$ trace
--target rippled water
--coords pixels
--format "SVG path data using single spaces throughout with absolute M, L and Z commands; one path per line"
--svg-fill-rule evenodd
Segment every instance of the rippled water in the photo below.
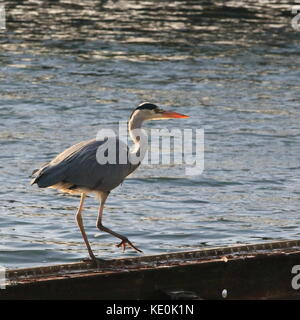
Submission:
M 80 198 L 29 186 L 31 171 L 67 147 L 79 141 L 95 137 L 101 127 L 113 126 L 120 120 L 127 120 L 133 108 L 143 101 L 150 101 L 164 107 L 191 115 L 189 119 L 175 122 L 155 122 L 148 127 L 205 128 L 205 170 L 201 176 L 189 178 L 177 167 L 149 169 L 142 167 L 121 186 L 113 191 L 108 200 L 103 224 L 126 236 L 147 254 L 186 250 L 209 246 L 219 246 L 299 237 L 299 171 L 300 167 L 299 92 L 299 41 L 300 31 L 294 31 L 290 25 L 292 15 L 287 1 L 196 1 L 12 1 L 6 5 L 7 17 L 7 30 L 1 33 L 0 72 L 1 87 L 0 126 L 0 264 L 10 267 L 17 267 L 76 261 L 88 255 L 73 217 Z M 87 202 L 84 214 L 85 224 L 95 253 L 101 257 L 111 258 L 125 256 L 115 245 L 119 240 L 95 230 L 98 202 L 92 196 Z M 138 254 L 129 250 L 124 254 L 133 256 Z

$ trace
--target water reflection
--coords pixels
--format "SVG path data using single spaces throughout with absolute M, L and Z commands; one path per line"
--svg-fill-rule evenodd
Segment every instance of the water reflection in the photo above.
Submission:
M 85 51 L 84 45 L 86 41 L 100 38 L 104 41 L 114 40 L 141 43 L 157 43 L 180 46 L 196 46 L 211 40 L 228 42 L 239 41 L 243 42 L 243 37 L 257 41 L 262 41 L 289 28 L 287 21 L 291 15 L 289 1 L 270 1 L 264 2 L 242 1 L 232 1 L 228 2 L 220 1 L 163 1 L 159 2 L 153 1 L 101 1 L 89 0 L 85 1 L 37 1 L 33 2 L 11 1 L 7 3 L 7 17 L 8 37 L 13 30 L 14 37 L 18 35 L 20 39 L 36 41 L 56 40 L 56 46 L 67 49 L 73 45 L 66 40 L 73 40 L 83 41 L 81 50 Z

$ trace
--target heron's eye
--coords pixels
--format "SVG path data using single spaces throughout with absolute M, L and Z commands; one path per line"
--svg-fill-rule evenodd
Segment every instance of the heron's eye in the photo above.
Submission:
M 164 111 L 161 109 L 155 109 L 155 112 L 158 113 L 162 113 Z

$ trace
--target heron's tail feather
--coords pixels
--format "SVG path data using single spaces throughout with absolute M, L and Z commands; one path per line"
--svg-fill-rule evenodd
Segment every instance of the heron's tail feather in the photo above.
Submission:
M 49 187 L 63 181 L 65 177 L 66 168 L 65 167 L 53 166 L 47 166 L 38 170 L 34 170 L 33 174 L 37 175 L 30 181 L 31 185 L 37 183 L 40 188 L 44 188 Z
M 30 177 L 31 177 L 35 177 L 34 178 L 30 181 L 30 185 L 33 185 L 36 181 L 35 182 L 36 178 L 36 177 L 33 176 L 35 176 L 35 174 L 41 169 L 37 169 L 33 170 L 33 171 Z
M 32 185 L 36 183 L 36 177 L 34 178 L 30 181 L 30 185 Z
M 41 169 L 37 169 L 33 170 L 33 171 L 31 175 L 32 176 L 33 176 Z

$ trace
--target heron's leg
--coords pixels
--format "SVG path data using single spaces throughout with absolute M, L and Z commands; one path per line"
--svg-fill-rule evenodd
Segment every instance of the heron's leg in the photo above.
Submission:
M 143 252 L 141 250 L 137 248 L 130 242 L 128 238 L 115 232 L 108 228 L 102 225 L 102 219 L 104 207 L 106 201 L 109 194 L 109 192 L 101 192 L 100 195 L 101 199 L 101 203 L 99 209 L 97 221 L 97 223 L 96 225 L 99 230 L 106 232 L 122 240 L 120 244 L 116 245 L 119 247 L 121 247 L 122 245 L 124 252 L 127 244 L 137 251 L 139 252 Z
M 83 206 L 86 195 L 83 193 L 82 193 L 79 207 L 75 217 L 76 217 L 76 221 L 80 230 L 85 243 L 88 250 L 90 256 L 92 260 L 96 261 L 97 260 L 91 248 L 86 234 L 84 228 L 83 221 L 81 213 L 83 209 Z

